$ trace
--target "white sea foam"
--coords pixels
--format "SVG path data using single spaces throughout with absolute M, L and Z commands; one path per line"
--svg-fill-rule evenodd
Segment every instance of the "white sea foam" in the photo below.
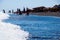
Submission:
M 5 13 L 0 12 L 0 40 L 27 40 L 28 38 L 29 33 L 21 29 L 20 26 L 15 25 L 10 23 L 6 23 L 1 20 L 8 19 L 10 16 L 7 14 L 3 14 Z

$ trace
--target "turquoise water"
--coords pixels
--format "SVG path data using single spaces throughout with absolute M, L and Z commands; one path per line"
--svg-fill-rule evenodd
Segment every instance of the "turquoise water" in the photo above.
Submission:
M 16 17 L 19 19 L 14 21 L 13 20 L 9 20 L 12 18 L 8 19 L 8 21 L 6 20 L 3 21 L 10 23 L 8 22 L 11 21 L 13 22 L 9 22 L 14 24 L 17 23 L 15 24 L 21 26 L 22 29 L 29 32 L 30 33 L 29 40 L 60 40 L 60 18 L 59 17 L 49 16 L 38 16 L 34 15 L 31 15 L 27 16 L 22 16 Z M 16 22 L 15 23 L 15 21 L 16 21 Z

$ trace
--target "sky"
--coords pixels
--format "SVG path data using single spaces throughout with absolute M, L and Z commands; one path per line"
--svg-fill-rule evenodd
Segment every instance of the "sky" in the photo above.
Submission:
M 4 9 L 7 10 L 14 9 L 15 11 L 18 7 L 19 8 L 22 10 L 25 6 L 25 8 L 29 7 L 27 8 L 32 8 L 40 6 L 51 7 L 55 5 L 56 4 L 60 4 L 60 1 L 59 3 L 60 0 L 4 0 L 0 0 L 0 10 Z

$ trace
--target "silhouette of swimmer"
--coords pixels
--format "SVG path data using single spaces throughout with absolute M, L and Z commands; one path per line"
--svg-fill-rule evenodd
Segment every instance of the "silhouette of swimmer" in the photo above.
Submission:
M 9 10 L 8 13 L 11 13 L 11 10 Z
M 22 13 L 20 9 L 17 11 L 19 11 L 19 15 L 22 15 Z
M 20 9 L 17 9 L 17 13 L 20 15 L 22 15 L 22 13 Z
M 27 7 L 26 15 L 29 15 L 29 9 Z
M 23 13 L 25 13 L 25 7 L 23 10 Z
M 5 10 L 3 8 L 3 13 L 5 13 Z

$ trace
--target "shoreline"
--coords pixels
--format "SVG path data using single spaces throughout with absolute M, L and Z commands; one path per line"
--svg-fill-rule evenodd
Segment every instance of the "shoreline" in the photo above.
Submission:
M 28 13 L 32 15 L 44 16 L 51 16 L 56 17 L 60 17 L 60 12 L 33 12 L 35 13 L 31 12 L 33 13 Z

